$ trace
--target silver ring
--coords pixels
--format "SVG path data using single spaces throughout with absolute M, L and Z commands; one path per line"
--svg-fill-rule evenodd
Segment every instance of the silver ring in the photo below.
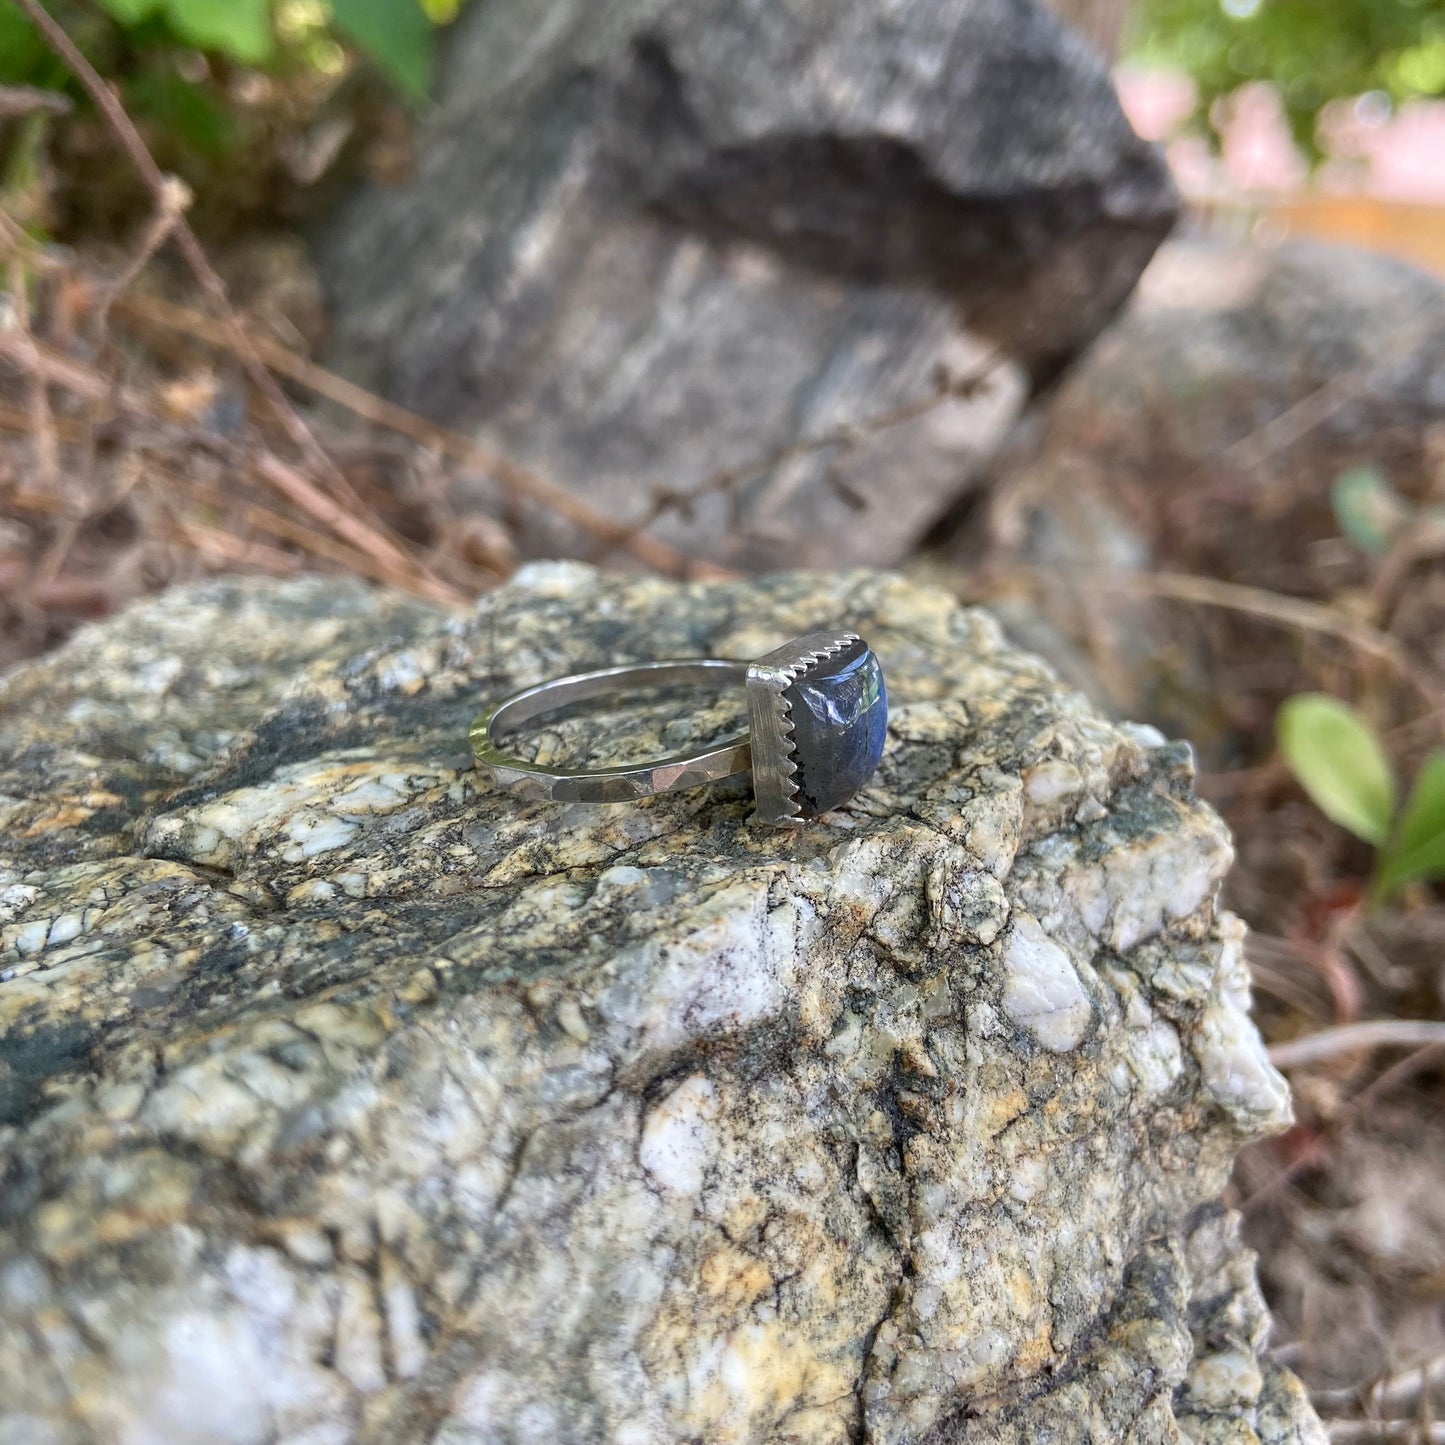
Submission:
M 796 639 L 753 662 L 719 659 L 674 660 L 612 667 L 551 680 L 516 692 L 483 711 L 472 723 L 469 736 L 476 767 L 488 773 L 496 786 L 529 799 L 592 803 L 628 801 L 651 794 L 698 786 L 735 774 L 752 771 L 757 821 L 780 826 L 817 816 L 849 801 L 873 775 L 884 747 L 888 713 L 886 689 L 878 658 L 856 632 L 816 632 Z M 714 687 L 739 682 L 746 690 L 750 730 L 695 751 L 639 765 L 580 769 L 561 768 L 528 761 L 502 749 L 500 737 L 526 723 L 576 703 L 636 688 Z

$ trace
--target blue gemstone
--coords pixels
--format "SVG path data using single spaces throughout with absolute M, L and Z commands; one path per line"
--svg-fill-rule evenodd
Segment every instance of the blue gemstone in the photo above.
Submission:
M 888 715 L 887 697 L 881 668 L 874 653 L 862 642 L 853 644 L 840 655 L 816 666 L 786 689 L 784 695 L 791 708 L 798 800 L 803 817 L 815 817 L 851 800 L 875 772 L 884 747 Z

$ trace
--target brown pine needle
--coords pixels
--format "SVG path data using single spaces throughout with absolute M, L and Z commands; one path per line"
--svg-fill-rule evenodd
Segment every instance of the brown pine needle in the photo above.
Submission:
M 387 400 L 266 338 L 255 338 L 255 348 L 272 371 L 376 425 L 420 443 L 490 475 L 512 496 L 534 503 L 569 522 L 599 542 L 626 549 L 651 568 L 670 575 L 700 577 L 729 575 L 723 570 L 692 559 L 669 544 L 605 515 L 578 495 L 496 449 Z M 213 345 L 230 345 L 224 328 L 206 315 L 154 296 L 129 296 L 118 302 L 116 310 L 134 320 Z
M 1163 571 L 1117 575 L 1095 570 L 1036 567 L 1011 563 L 996 575 L 1004 581 L 1015 576 L 1029 585 L 1067 581 L 1083 591 L 1159 597 L 1243 613 L 1286 627 L 1335 637 L 1364 653 L 1387 663 L 1418 691 L 1435 713 L 1445 712 L 1445 684 L 1426 674 L 1418 657 L 1414 657 L 1390 635 L 1322 603 L 1200 575 Z
M 353 522 L 368 536 L 367 550 L 388 558 L 396 571 L 394 582 L 428 599 L 456 606 L 466 600 L 464 594 L 430 572 L 425 565 L 391 540 L 383 523 L 366 515 L 367 509 L 293 406 L 262 359 L 221 278 L 185 217 L 176 182 L 161 171 L 113 88 L 109 87 L 60 25 L 36 0 L 15 1 L 84 87 L 149 192 L 158 218 L 145 242 L 152 248 L 167 238 L 173 239 L 201 290 L 216 312 L 226 343 L 296 449 L 326 483 Z

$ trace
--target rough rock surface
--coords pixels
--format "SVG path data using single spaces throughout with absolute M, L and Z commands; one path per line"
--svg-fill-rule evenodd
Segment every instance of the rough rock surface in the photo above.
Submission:
M 131 611 L 0 683 L 0 1338 L 0 1442 L 25 1442 L 730 1442 L 1319 1441 L 1299 1386 L 1262 1353 L 1267 1320 L 1249 1256 L 1216 1199 L 1239 1143 L 1285 1124 L 1289 1100 L 1250 1020 L 1238 925 L 1214 906 L 1231 847 L 1217 818 L 1192 796 L 1187 750 L 1145 730 L 1106 726 L 978 614 L 897 579 L 865 573 L 685 587 L 548 563 L 455 618 L 328 582 L 208 584 Z M 523 803 L 488 791 L 465 765 L 465 725 L 482 697 L 565 669 L 658 655 L 757 655 L 784 637 L 843 619 L 863 631 L 887 667 L 895 711 L 880 775 L 850 807 L 797 832 L 752 828 L 742 784 L 603 808 Z M 658 752 L 736 720 L 737 699 L 672 699 L 559 722 L 539 738 L 545 753 Z
M 532 0 L 491 0 L 468 9 L 453 29 L 437 113 L 423 129 L 412 183 L 364 191 L 341 209 L 321 239 L 320 257 L 337 327 L 332 360 L 393 398 L 459 428 L 481 430 L 621 519 L 645 518 L 656 495 L 693 493 L 721 468 L 758 469 L 663 516 L 656 528 L 692 553 L 746 566 L 896 561 L 959 494 L 1019 410 L 1029 369 L 1049 369 L 1071 354 L 1115 312 L 1174 218 L 1176 199 L 1161 160 L 1127 125 L 1098 52 L 1029 0 L 745 0 L 553 0 L 542 24 Z M 989 357 L 993 384 L 865 441 L 756 466 L 779 448 L 927 397 L 937 368 L 970 375 Z M 539 540 L 549 553 L 580 540 L 553 530 Z

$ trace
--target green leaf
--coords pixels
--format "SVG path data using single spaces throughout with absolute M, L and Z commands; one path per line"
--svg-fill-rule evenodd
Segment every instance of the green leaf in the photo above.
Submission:
M 433 33 L 432 23 L 417 0 L 332 0 L 331 8 L 334 27 L 352 41 L 412 100 L 424 99 L 429 91 L 432 73 Z
M 1396 807 L 1396 789 L 1391 765 L 1370 725 L 1351 707 L 1324 694 L 1301 694 L 1286 701 L 1277 718 L 1278 741 L 1287 762 L 1303 789 L 1326 816 L 1364 840 L 1378 846 L 1385 844 Z
M 1364 101 L 1373 113 L 1416 96 L 1445 94 L 1445 61 L 1439 56 L 1441 0 L 1221 0 L 1138 0 L 1129 7 L 1135 52 L 1155 64 L 1185 71 L 1196 86 L 1192 124 L 1218 144 L 1228 108 L 1217 104 L 1250 81 L 1269 82 L 1278 95 L 1292 133 L 1313 163 L 1324 159 L 1329 124 L 1319 126 L 1322 111 L 1333 100 Z
M 136 115 L 156 124 L 170 137 L 193 149 L 212 162 L 220 162 L 237 143 L 237 129 L 234 118 L 223 106 L 213 87 L 194 84 L 167 68 L 140 73 L 127 84 L 124 92 L 125 100 Z
M 40 35 L 18 9 L 5 0 L 0 0 L 0 84 L 37 84 L 44 60 L 50 53 Z
M 1445 751 L 1437 751 L 1428 756 L 1420 770 L 1396 831 L 1381 861 L 1375 892 L 1380 899 L 1387 898 L 1409 881 L 1445 877 Z
M 1385 553 L 1410 519 L 1411 508 L 1394 490 L 1381 469 L 1371 466 L 1361 466 L 1344 470 L 1334 481 L 1331 496 L 1335 517 L 1345 535 L 1366 553 L 1377 555 Z
M 270 12 L 270 0 L 165 0 L 166 13 L 172 28 L 183 39 L 199 48 L 221 52 L 244 64 L 256 65 L 262 62 L 270 55 L 273 39 Z
M 125 26 L 134 26 L 162 8 L 163 0 L 98 0 L 99 6 L 121 24 Z

